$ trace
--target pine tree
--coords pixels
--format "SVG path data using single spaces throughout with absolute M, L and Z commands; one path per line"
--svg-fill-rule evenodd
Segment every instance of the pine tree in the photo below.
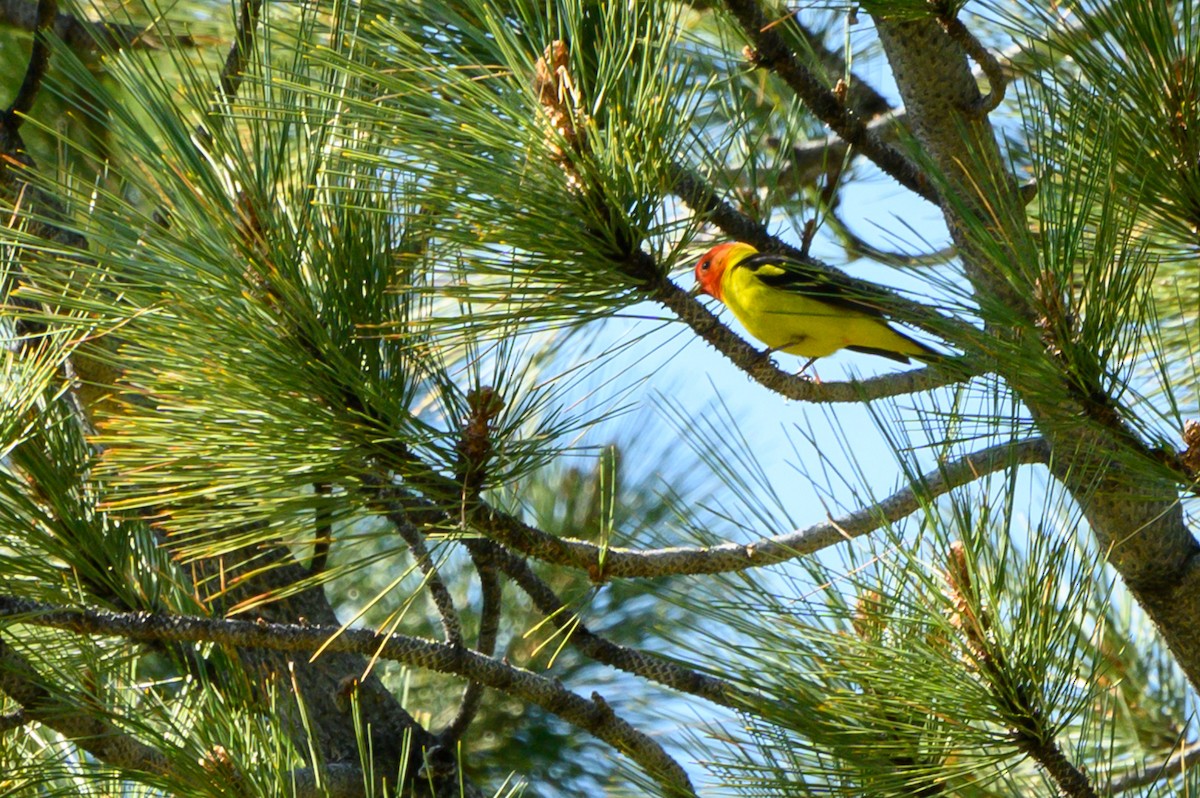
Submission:
M 1200 472 L 1194 270 L 1200 215 L 1200 16 L 1190 1 L 1097 0 L 1075 7 L 1018 0 L 872 0 L 799 9 L 768 1 L 450 0 L 80 6 L 13 0 L 0 4 L 4 111 L 0 118 L 0 327 L 5 341 L 0 410 L 0 790 L 4 795 L 963 795 L 1176 795 L 1197 789 L 1200 594 L 1188 507 Z M 835 283 L 946 355 L 911 370 L 838 353 L 811 371 L 745 337 L 727 313 L 688 294 L 697 256 L 723 239 L 790 256 L 816 285 Z

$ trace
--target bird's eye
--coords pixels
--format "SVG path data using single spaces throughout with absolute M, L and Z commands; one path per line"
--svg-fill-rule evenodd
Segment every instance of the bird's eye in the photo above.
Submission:
M 705 259 L 701 261 L 700 266 L 701 271 L 707 271 L 711 265 L 711 261 L 709 259 Z

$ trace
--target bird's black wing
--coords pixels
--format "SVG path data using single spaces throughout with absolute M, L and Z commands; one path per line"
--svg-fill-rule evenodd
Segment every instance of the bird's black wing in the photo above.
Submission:
M 807 295 L 831 305 L 871 316 L 883 316 L 879 306 L 871 301 L 872 287 L 839 272 L 819 268 L 798 259 L 776 253 L 757 253 L 746 258 L 738 264 L 736 268 L 747 268 L 764 283 L 772 287 Z

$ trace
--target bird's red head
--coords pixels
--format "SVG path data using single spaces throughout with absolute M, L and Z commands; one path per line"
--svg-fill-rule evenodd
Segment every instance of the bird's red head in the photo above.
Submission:
M 727 242 L 711 248 L 696 264 L 695 273 L 697 284 L 697 291 L 708 294 L 723 302 L 721 282 L 726 270 L 735 266 L 746 258 L 757 253 L 756 249 L 748 244 L 737 242 Z

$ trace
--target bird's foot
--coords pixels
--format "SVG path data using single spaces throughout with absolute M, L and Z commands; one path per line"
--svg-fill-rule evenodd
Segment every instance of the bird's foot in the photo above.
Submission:
M 759 358 L 768 363 L 775 366 L 773 359 L 773 354 L 781 349 L 778 347 L 769 347 L 758 352 L 757 354 Z
M 807 372 L 813 365 L 817 359 L 816 357 L 811 357 L 797 372 L 795 376 L 800 377 L 805 377 Z M 811 377 L 806 377 L 811 380 L 816 384 L 821 384 L 821 379 L 814 368 L 811 375 Z
M 813 368 L 810 377 L 806 374 L 817 360 L 817 357 L 811 357 L 804 364 L 793 376 L 808 379 L 820 385 L 822 380 Z M 775 365 L 772 356 L 775 352 L 785 350 L 789 347 L 794 345 L 794 343 L 790 343 L 783 346 L 773 347 L 769 347 L 758 353 L 763 360 Z

